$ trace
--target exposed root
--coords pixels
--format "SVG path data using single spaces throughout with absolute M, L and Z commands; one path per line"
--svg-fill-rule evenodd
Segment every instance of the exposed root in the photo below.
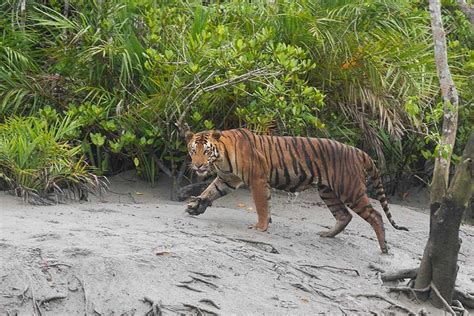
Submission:
M 198 316 L 202 316 L 207 314 L 208 315 L 213 315 L 217 316 L 218 314 L 212 311 L 208 310 L 202 308 L 191 304 L 187 304 L 183 303 L 182 305 L 190 309 L 195 312 Z
M 455 316 L 456 314 L 450 305 L 442 296 L 437 288 L 433 282 L 430 283 L 431 288 L 436 294 L 447 310 L 451 315 Z
M 205 277 L 212 278 L 220 279 L 220 277 L 216 275 L 202 272 L 196 271 L 189 271 L 189 272 L 200 275 Z
M 239 241 L 243 242 L 248 243 L 253 246 L 266 252 L 275 254 L 279 254 L 279 251 L 272 245 L 268 243 L 264 242 L 257 241 L 244 239 L 238 238 L 227 238 L 233 241 Z M 267 247 L 271 248 L 269 249 L 265 248 Z
M 355 296 L 357 297 L 376 298 L 382 300 L 403 311 L 409 314 L 410 315 L 415 315 L 417 314 L 406 307 L 405 307 L 396 303 L 390 299 L 380 295 L 376 294 L 359 294 Z
M 372 270 L 376 271 L 382 273 L 380 274 L 386 273 L 386 270 L 385 270 L 381 267 L 373 263 L 369 263 L 368 267 Z
M 189 271 L 189 272 L 203 276 L 207 278 L 209 278 L 220 279 L 221 277 L 217 275 L 213 274 L 207 273 L 196 271 Z
M 186 284 L 177 284 L 176 286 L 188 289 L 189 290 L 196 292 L 202 292 L 202 291 L 196 288 L 194 288 Z
M 310 265 L 306 264 L 301 266 L 314 268 L 329 269 L 334 269 L 338 270 L 347 271 L 356 272 L 354 273 L 358 276 L 360 276 L 360 274 L 358 270 L 349 268 L 342 268 L 329 265 L 318 265 L 320 266 L 314 265 Z
M 128 196 L 131 200 L 133 204 L 138 204 L 134 197 L 133 196 L 131 192 L 125 193 L 116 192 L 111 190 L 107 191 L 109 192 L 120 196 Z M 119 196 L 119 203 L 121 203 L 120 198 Z
M 213 283 L 203 279 L 192 276 L 191 275 L 192 280 L 198 282 L 200 282 L 204 284 L 209 286 L 214 289 L 218 289 L 219 287 Z M 184 283 L 183 281 L 182 283 Z
M 65 266 L 71 268 L 72 266 L 68 264 L 64 263 L 59 263 L 60 262 L 56 263 L 47 263 L 46 266 L 49 267 Z
M 81 286 L 83 290 L 84 302 L 84 306 L 86 316 L 88 312 L 88 302 L 86 290 L 85 282 L 84 282 L 79 278 L 75 275 L 73 276 L 77 279 Z
M 405 286 L 407 287 L 391 287 L 389 288 L 389 292 L 402 292 L 408 295 L 409 297 L 409 294 L 412 294 L 413 296 L 420 305 L 421 303 L 416 295 L 417 291 L 418 293 L 422 293 L 427 292 L 430 288 L 430 286 L 427 287 L 423 289 L 416 289 L 409 286 Z
M 39 308 L 42 304 L 49 302 L 53 300 L 60 299 L 64 299 L 68 297 L 65 295 L 55 295 L 53 296 L 47 297 L 42 299 L 37 302 Z
M 415 268 L 411 269 L 406 269 L 395 272 L 389 273 L 384 273 L 381 275 L 382 281 L 386 282 L 391 281 L 395 281 L 397 280 L 410 278 L 411 279 L 415 278 L 417 275 L 418 268 Z
M 209 299 L 202 299 L 200 300 L 199 301 L 199 302 L 207 304 L 212 306 L 216 308 L 216 309 L 220 309 L 220 307 L 213 301 Z
M 456 289 L 455 288 L 453 297 L 456 301 L 457 300 L 464 306 L 467 308 L 474 309 L 474 295 L 470 295 L 472 294 L 462 292 Z
M 301 272 L 306 275 L 312 278 L 314 278 L 319 280 L 321 279 L 317 276 L 307 271 L 305 271 L 305 270 L 295 266 L 293 266 L 294 269 Z
M 151 309 L 144 315 L 149 316 L 163 316 L 162 307 L 161 301 L 160 301 L 156 303 L 150 298 L 146 296 L 143 298 L 143 302 L 149 303 L 151 305 Z

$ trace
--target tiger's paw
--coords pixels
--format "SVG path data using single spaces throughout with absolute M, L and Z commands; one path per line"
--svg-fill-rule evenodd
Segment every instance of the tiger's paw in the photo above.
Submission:
M 191 215 L 196 216 L 204 213 L 207 208 L 207 207 L 211 205 L 211 201 L 210 200 L 206 198 L 196 197 L 192 196 L 190 201 L 187 205 L 186 212 Z
M 250 229 L 254 229 L 261 232 L 264 232 L 268 230 L 268 224 L 264 224 L 256 223 L 258 224 L 250 225 L 247 227 Z

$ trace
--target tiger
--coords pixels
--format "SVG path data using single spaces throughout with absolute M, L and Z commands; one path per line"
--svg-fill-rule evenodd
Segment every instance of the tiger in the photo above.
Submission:
M 186 132 L 185 137 L 191 161 L 191 169 L 202 178 L 215 169 L 217 176 L 199 196 L 191 198 L 185 212 L 194 216 L 202 214 L 215 200 L 245 185 L 250 189 L 257 213 L 258 222 L 250 227 L 262 232 L 267 231 L 271 219 L 270 204 L 272 188 L 290 192 L 300 192 L 314 186 L 318 189 L 319 195 L 329 209 L 336 221 L 335 225 L 327 231 L 318 232 L 321 237 L 333 237 L 342 232 L 352 219 L 348 207 L 371 225 L 375 232 L 382 253 L 388 253 L 383 220 L 381 214 L 372 207 L 367 194 L 366 180 L 370 175 L 376 192 L 376 196 L 392 226 L 398 230 L 409 230 L 405 227 L 398 226 L 392 218 L 378 170 L 368 154 L 357 148 L 331 139 L 290 136 L 278 136 L 258 135 L 244 128 L 223 131 L 215 130 L 202 131 L 198 133 Z

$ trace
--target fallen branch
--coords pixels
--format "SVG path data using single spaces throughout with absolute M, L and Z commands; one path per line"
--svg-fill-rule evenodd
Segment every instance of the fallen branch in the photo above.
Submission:
M 411 315 L 416 315 L 416 313 L 405 307 L 396 303 L 390 299 L 377 294 L 359 294 L 355 296 L 357 297 L 376 298 L 385 301 L 390 304 L 394 307 L 398 308 Z
M 306 264 L 301 266 L 314 268 L 329 269 L 334 269 L 338 270 L 347 271 L 355 272 L 357 276 L 360 276 L 360 272 L 359 274 L 358 270 L 349 268 L 342 268 L 329 265 L 318 265 L 320 266 L 314 265 L 310 265 Z
M 395 272 L 389 273 L 384 273 L 381 275 L 382 281 L 386 282 L 390 281 L 394 281 L 408 278 L 412 279 L 416 278 L 418 270 L 418 268 L 413 268 L 411 269 L 406 269 Z

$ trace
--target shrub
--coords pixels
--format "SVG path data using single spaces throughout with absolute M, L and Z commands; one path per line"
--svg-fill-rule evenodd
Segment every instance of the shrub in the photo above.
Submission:
M 73 120 L 69 117 L 49 123 L 47 119 L 35 117 L 12 117 L 7 119 L 5 123 L 0 124 L 0 178 L 12 193 L 21 197 L 26 201 L 35 204 L 51 204 L 60 202 L 66 198 L 85 199 L 89 193 L 100 194 L 107 189 L 106 179 L 95 176 L 91 171 L 81 154 L 81 148 L 70 144 L 67 140 L 75 135 L 79 127 L 78 122 Z

